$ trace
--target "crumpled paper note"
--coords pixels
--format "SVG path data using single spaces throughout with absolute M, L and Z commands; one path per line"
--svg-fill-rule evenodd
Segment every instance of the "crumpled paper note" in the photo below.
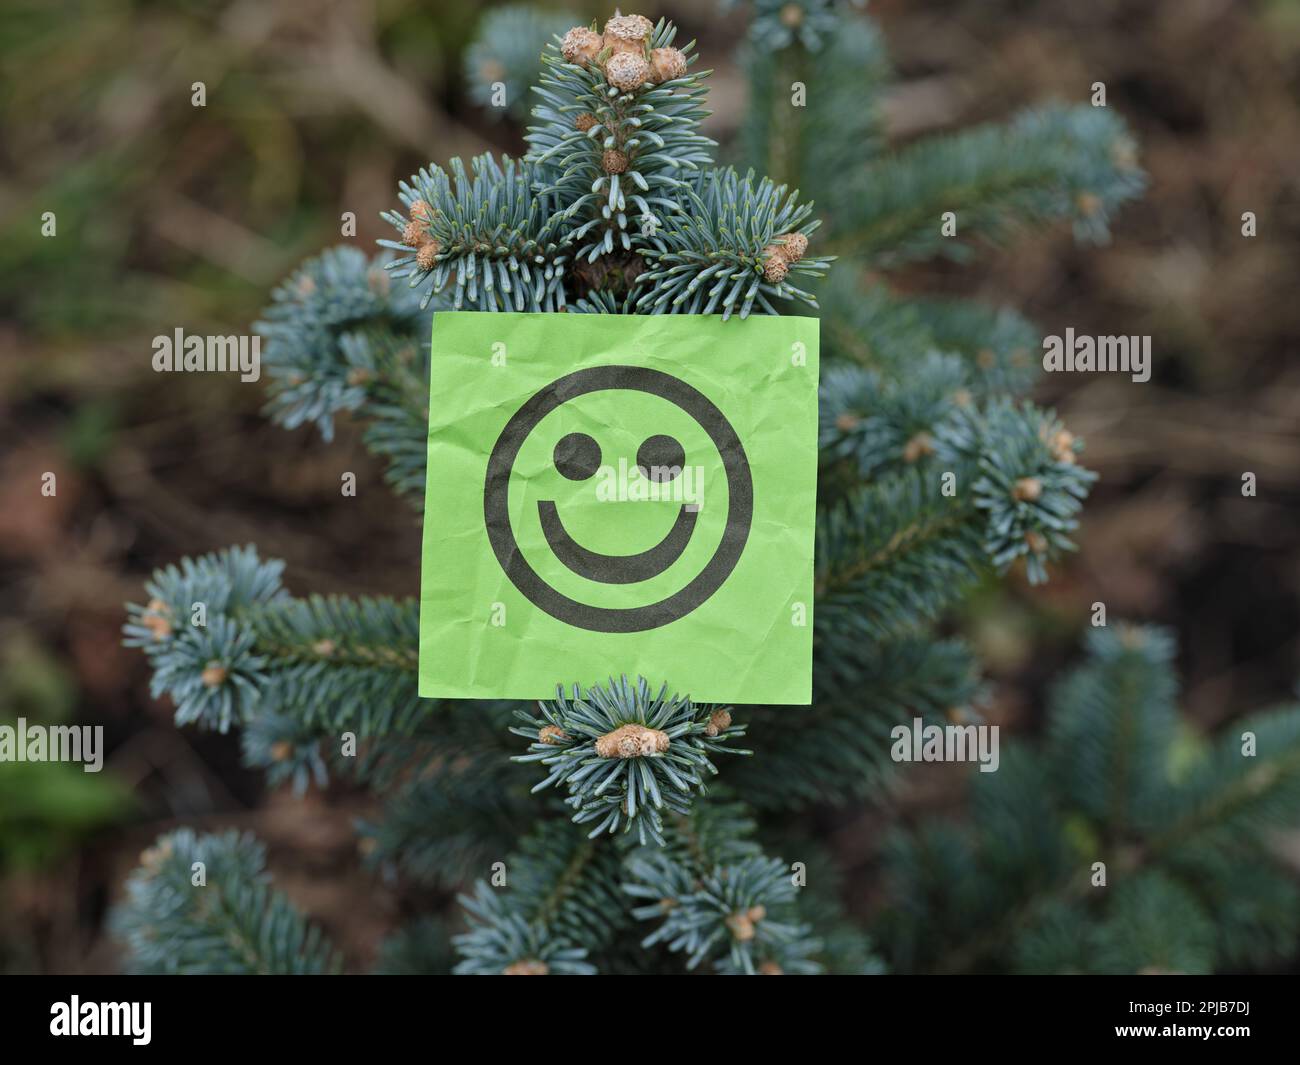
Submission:
M 535 699 L 553 697 L 557 688 L 639 674 L 702 702 L 807 704 L 811 697 L 812 594 L 817 447 L 818 321 L 801 317 L 632 316 L 595 314 L 438 312 L 433 323 L 426 494 L 421 579 L 419 694 L 423 697 Z

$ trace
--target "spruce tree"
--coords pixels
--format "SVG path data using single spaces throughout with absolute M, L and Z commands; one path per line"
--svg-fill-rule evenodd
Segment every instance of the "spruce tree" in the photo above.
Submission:
M 823 349 L 812 707 L 707 706 L 609 664 L 609 679 L 556 676 L 557 698 L 539 705 L 419 700 L 417 602 L 290 594 L 281 564 L 246 546 L 183 561 L 154 573 L 124 630 L 153 666 L 153 694 L 174 700 L 178 725 L 241 731 L 246 762 L 298 791 L 346 777 L 383 796 L 383 815 L 362 827 L 370 866 L 461 899 L 395 932 L 381 952 L 380 971 L 555 975 L 634 972 L 807 973 L 926 969 L 1191 969 L 1268 957 L 1270 920 L 1294 940 L 1294 890 L 1269 863 L 1262 817 L 1291 817 L 1300 780 L 1300 717 L 1292 710 L 1259 718 L 1256 763 L 1200 752 L 1172 772 L 1176 733 L 1168 637 L 1138 628 L 1094 639 L 1091 662 L 1061 688 L 1044 752 L 1015 752 L 978 787 L 978 814 L 966 831 L 930 824 L 890 844 L 890 876 L 899 889 L 873 937 L 842 910 L 837 869 L 801 812 L 885 800 L 900 769 L 890 758 L 890 728 L 904 721 L 977 720 L 983 685 L 971 649 L 934 624 L 979 583 L 1018 567 L 1037 584 L 1069 541 L 1094 476 L 1081 465 L 1082 441 L 1029 399 L 1040 335 L 1014 310 L 898 293 L 882 272 L 928 256 L 961 259 L 1026 227 L 1068 223 L 1080 240 L 1104 240 L 1114 213 L 1144 187 L 1133 141 L 1111 109 L 1058 105 L 889 151 L 878 105 L 889 71 L 879 30 L 855 7 L 826 0 L 754 0 L 741 58 L 751 97 L 730 166 L 703 129 L 707 72 L 671 23 L 629 14 L 552 35 L 549 17 L 518 9 L 488 17 L 469 59 L 470 96 L 492 107 L 491 81 L 519 115 L 521 83 L 536 73 L 525 157 L 432 163 L 401 184 L 382 253 L 339 246 L 307 262 L 275 291 L 258 327 L 271 380 L 269 415 L 286 428 L 312 423 L 329 440 L 340 413 L 359 423 L 394 492 L 419 508 L 424 490 L 431 316 L 444 309 L 630 314 L 819 314 Z M 271 886 L 256 839 L 177 830 L 145 853 L 114 919 L 134 968 L 146 971 L 324 972 L 345 965 L 314 925 Z M 1092 862 L 1109 862 L 1114 892 L 1102 902 L 1087 895 Z M 210 866 L 208 887 L 189 887 L 192 861 Z M 193 603 L 206 603 L 207 626 L 190 625 Z M 1259 874 L 1246 887 L 1236 855 Z

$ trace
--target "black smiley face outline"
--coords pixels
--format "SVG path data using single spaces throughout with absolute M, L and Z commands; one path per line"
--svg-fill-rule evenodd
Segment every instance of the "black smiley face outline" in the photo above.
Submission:
M 529 601 L 557 620 L 592 631 L 630 633 L 662 627 L 690 613 L 715 593 L 733 571 L 744 549 L 752 523 L 753 489 L 749 462 L 740 439 L 724 414 L 699 390 L 671 374 L 649 368 L 616 364 L 582 369 L 556 379 L 531 396 L 508 420 L 495 443 L 487 464 L 484 489 L 484 519 L 489 542 L 507 577 Z M 681 589 L 656 603 L 631 608 L 610 608 L 587 605 L 560 593 L 544 581 L 524 558 L 511 527 L 508 503 L 509 479 L 522 444 L 545 416 L 569 400 L 594 392 L 616 389 L 645 392 L 670 401 L 690 415 L 707 433 L 721 457 L 728 482 L 728 514 L 721 540 L 713 555 L 697 575 Z M 684 550 L 683 514 L 691 514 L 684 532 L 688 540 L 695 515 L 683 509 L 669 534 L 654 548 L 635 556 L 634 571 L 645 574 L 628 581 L 645 580 L 666 568 L 662 561 L 672 552 Z M 580 545 L 573 544 L 575 554 L 561 562 L 583 564 Z M 546 534 L 546 509 L 539 502 L 539 511 Z M 588 553 L 587 565 L 607 557 Z M 563 526 L 549 530 L 559 535 Z M 554 551 L 551 534 L 546 536 Z

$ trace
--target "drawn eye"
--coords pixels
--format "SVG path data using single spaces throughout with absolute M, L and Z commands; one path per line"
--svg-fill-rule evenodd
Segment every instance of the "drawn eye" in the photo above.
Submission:
M 638 449 L 637 458 L 637 465 L 642 475 L 653 481 L 663 483 L 670 482 L 680 475 L 685 461 L 684 448 L 675 438 L 665 435 L 655 435 L 646 439 Z
M 560 473 L 568 479 L 577 481 L 589 479 L 597 472 L 601 461 L 601 452 L 598 443 L 589 435 L 574 431 L 560 439 L 555 447 L 553 455 L 555 466 Z

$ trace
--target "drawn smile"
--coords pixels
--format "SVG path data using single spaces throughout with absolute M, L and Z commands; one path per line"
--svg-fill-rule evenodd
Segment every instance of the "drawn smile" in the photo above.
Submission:
M 708 600 L 735 569 L 749 536 L 754 504 L 753 483 L 745 448 L 727 418 L 701 391 L 679 378 L 652 368 L 615 364 L 583 368 L 555 379 L 528 398 L 506 422 L 489 456 L 484 481 L 483 512 L 486 535 L 508 579 L 531 603 L 563 623 L 592 631 L 615 633 L 641 632 L 672 624 Z M 522 445 L 547 415 L 571 401 L 610 390 L 652 394 L 677 406 L 703 428 L 721 460 L 726 497 L 709 502 L 711 510 L 726 506 L 726 521 L 716 550 L 693 577 L 662 599 L 636 606 L 608 607 L 582 602 L 555 589 L 531 565 L 521 549 L 510 519 L 510 479 Z M 608 555 L 584 548 L 566 531 L 553 500 L 538 501 L 539 522 L 552 554 L 573 573 L 601 584 L 629 584 L 651 581 L 681 558 L 695 531 L 698 513 L 689 501 L 684 503 L 666 537 L 648 550 L 628 555 Z M 581 432 L 571 432 L 555 444 L 554 467 L 566 480 L 588 481 L 601 465 L 601 449 L 594 439 Z M 653 434 L 638 447 L 637 465 L 661 486 L 677 476 L 686 461 L 681 442 L 663 434 Z
M 591 551 L 577 543 L 564 527 L 554 500 L 538 501 L 539 519 L 547 542 L 557 558 L 570 570 L 587 579 L 609 584 L 629 584 L 651 579 L 662 573 L 680 557 L 688 544 L 694 530 L 697 512 L 682 505 L 670 530 L 658 544 L 642 552 L 624 555 L 614 555 Z

